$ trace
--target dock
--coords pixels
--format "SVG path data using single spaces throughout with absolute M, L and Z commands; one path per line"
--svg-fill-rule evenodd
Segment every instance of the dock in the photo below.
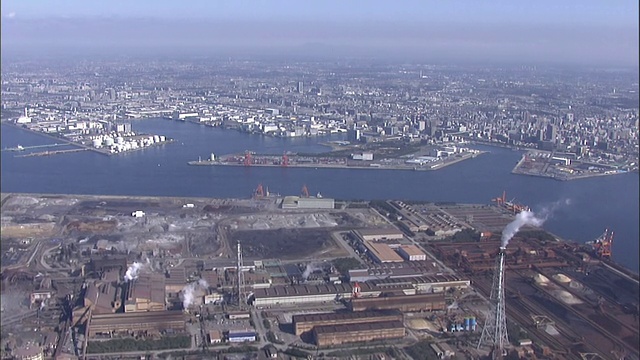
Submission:
M 36 152 L 22 155 L 18 155 L 15 157 L 29 157 L 44 156 L 48 156 L 67 153 L 71 153 L 87 151 L 90 149 L 85 148 L 81 148 L 79 149 L 58 150 L 50 151 Z
M 55 143 L 53 144 L 38 145 L 30 146 L 23 146 L 19 145 L 15 147 L 7 148 L 1 150 L 3 151 L 23 151 L 37 149 L 54 147 L 68 145 L 66 144 L 61 144 Z

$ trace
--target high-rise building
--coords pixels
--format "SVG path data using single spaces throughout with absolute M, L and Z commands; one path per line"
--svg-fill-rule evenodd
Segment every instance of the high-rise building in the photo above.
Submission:
M 303 92 L 304 94 L 304 85 L 302 81 L 299 81 L 297 85 L 297 89 L 298 93 L 302 94 Z
M 547 140 L 554 142 L 557 140 L 557 125 L 553 124 L 549 124 L 547 127 Z
M 439 123 L 438 119 L 434 118 L 429 120 L 429 135 L 432 137 L 434 137 L 438 128 L 438 123 Z

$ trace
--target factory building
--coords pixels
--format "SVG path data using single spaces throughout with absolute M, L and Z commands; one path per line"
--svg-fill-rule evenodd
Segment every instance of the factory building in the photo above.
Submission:
M 326 302 L 344 298 L 350 298 L 352 291 L 352 287 L 348 284 L 332 284 L 328 285 L 312 285 L 275 286 L 268 288 L 255 289 L 253 304 L 257 307 L 277 305 Z
M 393 310 L 385 311 L 373 311 L 351 312 L 338 312 L 315 314 L 307 314 L 295 315 L 292 317 L 295 335 L 299 336 L 310 331 L 315 327 L 319 326 L 353 324 L 396 321 L 403 322 L 403 315 L 399 311 Z
M 305 197 L 291 196 L 287 196 L 283 199 L 282 206 L 283 209 L 334 209 L 335 205 L 335 200 L 331 198 L 315 197 Z
M 122 305 L 122 297 L 121 288 L 113 285 L 113 283 L 99 283 L 92 283 L 87 286 L 84 297 L 84 306 L 91 308 L 94 314 L 104 314 L 115 313 Z
M 116 269 L 120 271 L 125 271 L 127 268 L 127 260 L 125 256 L 103 256 L 101 257 L 95 257 L 91 258 L 86 270 L 95 272 L 100 274 L 111 269 Z
M 372 341 L 377 340 L 401 338 L 405 336 L 405 328 L 402 321 L 386 321 L 382 322 L 360 323 L 351 324 L 329 325 L 317 326 L 313 328 L 313 336 L 317 346 L 322 347 L 326 346 L 339 345 L 347 343 Z
M 454 275 L 442 274 L 438 274 L 436 275 L 424 276 L 418 279 L 421 279 L 415 283 L 416 290 L 421 293 L 436 293 L 445 292 L 451 288 L 462 289 L 466 289 L 470 287 L 470 280 L 460 278 Z
M 351 298 L 354 290 L 352 285 L 348 283 L 342 284 L 297 285 L 281 286 L 273 286 L 269 288 L 255 289 L 251 301 L 253 305 L 259 308 L 269 306 L 309 303 L 319 303 Z M 385 292 L 397 292 L 408 295 L 415 294 L 415 289 L 411 283 L 405 282 L 397 282 L 385 280 L 358 283 L 359 293 L 362 296 L 370 296 L 375 297 L 380 295 Z
M 402 240 L 404 237 L 403 233 L 399 230 L 394 228 L 388 228 L 378 229 L 370 228 L 366 228 L 355 231 L 355 235 L 363 241 L 379 241 L 398 240 Z
M 165 279 L 165 292 L 168 298 L 175 298 L 179 296 L 179 294 L 186 285 L 187 284 L 186 271 L 183 267 L 178 268 L 170 268 Z
M 444 293 L 439 293 L 435 294 L 400 295 L 374 297 L 352 298 L 349 304 L 350 310 L 355 311 L 381 310 L 396 309 L 406 312 L 425 311 L 444 310 L 446 306 Z
M 422 261 L 426 260 L 426 254 L 415 245 L 401 245 L 398 249 L 398 251 L 402 257 L 406 260 L 411 261 Z
M 159 311 L 155 312 L 103 314 L 94 314 L 89 323 L 89 337 L 93 337 L 98 334 L 107 334 L 129 332 L 141 332 L 145 331 L 152 332 L 158 332 L 166 330 L 181 331 L 185 331 L 186 318 L 182 311 Z
M 136 312 L 157 311 L 161 311 L 165 310 L 165 280 L 164 276 L 155 274 L 142 274 L 136 279 L 130 281 L 125 302 L 125 312 Z
M 222 338 L 221 334 L 219 330 L 211 330 L 208 335 L 210 343 L 211 344 L 218 344 L 222 342 Z
M 13 352 L 13 358 L 19 360 L 43 360 L 45 359 L 43 351 L 39 346 L 25 346 L 16 348 Z
M 217 290 L 212 288 L 213 289 L 209 289 L 207 294 L 205 295 L 203 300 L 204 304 L 217 304 L 221 303 L 224 299 L 224 294 Z
M 256 332 L 252 331 L 244 330 L 230 330 L 228 334 L 228 341 L 231 343 L 249 342 L 253 342 L 256 341 L 256 336 L 257 336 Z
M 402 262 L 404 261 L 389 245 L 381 243 L 368 242 L 364 242 L 364 247 L 366 248 L 368 256 L 372 258 L 372 260 L 379 263 Z

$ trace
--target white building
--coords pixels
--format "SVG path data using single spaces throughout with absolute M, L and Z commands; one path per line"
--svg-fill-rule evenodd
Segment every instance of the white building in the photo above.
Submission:
M 409 261 L 422 261 L 426 260 L 426 254 L 422 251 L 415 245 L 403 245 L 398 248 L 398 251 L 403 258 Z

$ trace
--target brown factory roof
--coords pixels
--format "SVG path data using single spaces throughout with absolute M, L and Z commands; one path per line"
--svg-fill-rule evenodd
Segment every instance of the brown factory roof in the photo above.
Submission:
M 186 276 L 186 270 L 183 268 L 170 268 L 169 273 L 169 277 L 165 279 L 165 284 L 168 285 L 182 285 L 182 286 L 186 285 L 187 281 Z
M 387 262 L 403 262 L 404 260 L 392 249 L 388 245 L 379 243 L 366 242 L 365 245 L 371 253 L 372 252 L 379 261 L 384 263 Z
M 383 317 L 390 316 L 397 316 L 402 319 L 402 313 L 396 310 L 381 310 L 379 311 L 346 312 L 337 312 L 314 314 L 305 314 L 293 315 L 292 319 L 294 323 L 321 321 L 350 320 L 369 318 Z
M 93 283 L 88 286 L 85 295 L 85 304 L 88 302 L 95 305 L 95 310 L 97 313 L 104 312 L 112 312 L 112 303 L 115 299 L 117 288 L 110 283 Z
M 399 247 L 408 255 L 411 256 L 419 256 L 424 255 L 426 254 L 415 245 L 409 244 L 411 245 L 403 245 Z
M 359 331 L 376 330 L 393 329 L 404 328 L 402 321 L 395 321 L 372 322 L 366 323 L 347 324 L 333 325 L 325 325 L 315 326 L 312 330 L 317 334 L 323 334 L 342 333 Z
M 165 299 L 165 277 L 155 274 L 143 274 L 129 284 L 131 287 L 128 298 L 129 300 L 142 299 L 157 303 L 164 303 Z

